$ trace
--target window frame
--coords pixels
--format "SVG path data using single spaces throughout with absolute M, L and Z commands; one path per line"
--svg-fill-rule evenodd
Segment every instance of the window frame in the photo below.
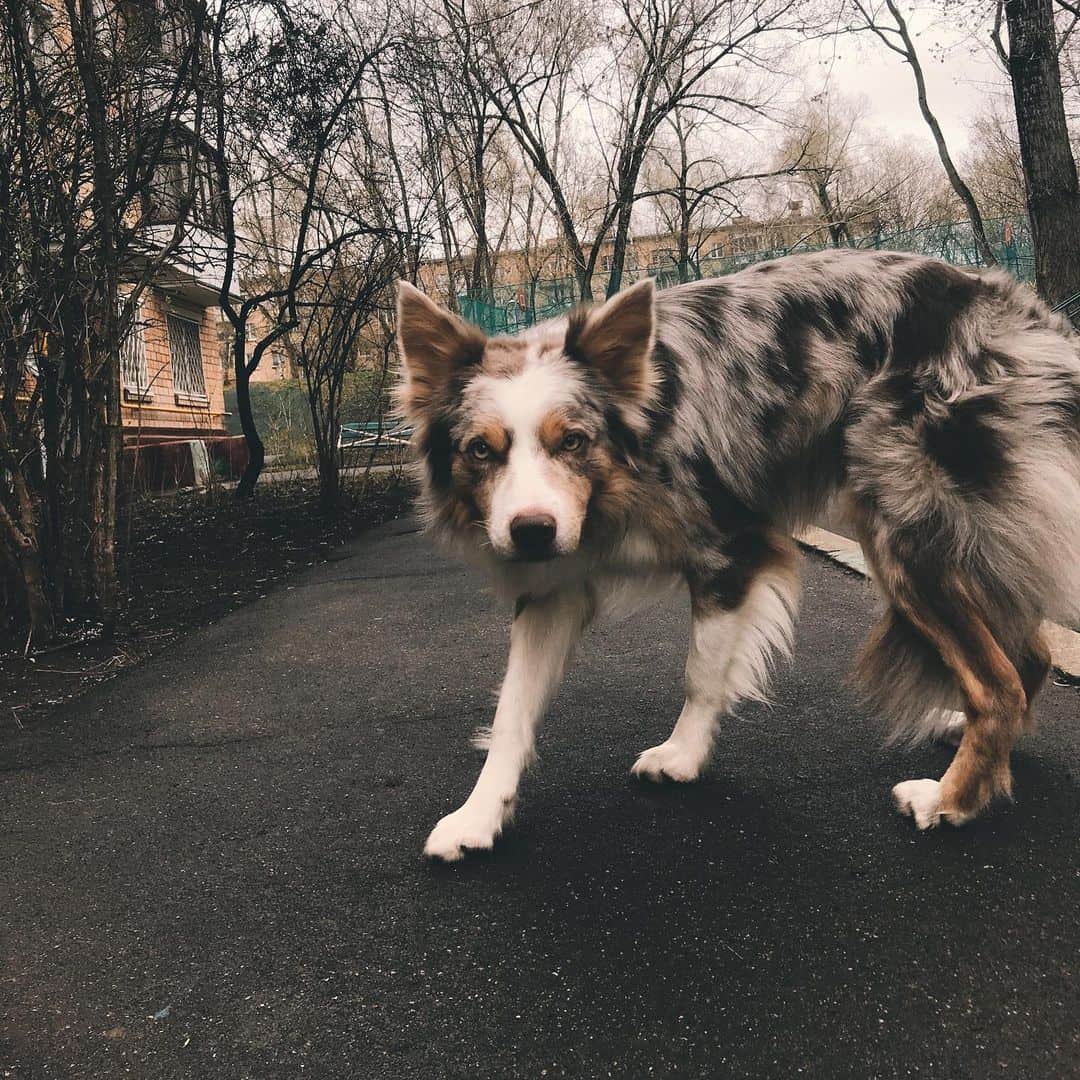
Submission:
M 166 329 L 169 346 L 171 371 L 173 382 L 173 394 L 175 403 L 185 405 L 209 405 L 209 397 L 206 390 L 206 371 L 201 338 L 201 318 L 170 309 L 166 314 Z M 186 372 L 179 332 L 174 336 L 174 326 L 177 322 L 193 329 L 195 352 L 198 364 L 192 369 L 198 373 L 198 379 L 201 389 L 188 386 L 181 386 L 177 376 Z M 178 368 L 178 355 L 181 363 Z

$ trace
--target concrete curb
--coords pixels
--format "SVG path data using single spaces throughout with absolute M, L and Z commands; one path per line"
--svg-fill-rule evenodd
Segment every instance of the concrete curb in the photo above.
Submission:
M 825 555 L 844 566 L 866 577 L 870 576 L 861 548 L 857 542 L 820 528 L 810 527 L 795 538 L 802 544 Z M 1048 622 L 1042 627 L 1051 650 L 1054 666 L 1071 679 L 1080 679 L 1080 633 L 1058 624 Z

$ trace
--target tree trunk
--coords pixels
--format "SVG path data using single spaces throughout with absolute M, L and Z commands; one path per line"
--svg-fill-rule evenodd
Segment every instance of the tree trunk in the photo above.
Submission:
M 13 484 L 19 518 L 17 522 L 0 504 L 0 522 L 3 526 L 5 545 L 13 570 L 12 577 L 21 595 L 21 603 L 34 641 L 40 644 L 47 642 L 54 633 L 53 609 L 49 600 L 47 583 L 44 575 L 39 540 L 35 534 L 34 509 L 21 475 L 15 473 Z
M 92 431 L 88 457 L 96 459 L 84 497 L 85 526 L 88 531 L 86 576 L 89 587 L 87 598 L 101 616 L 107 635 L 113 631 L 118 614 L 119 596 L 115 543 L 121 412 L 117 295 L 119 274 L 117 241 L 122 217 L 122 203 L 112 156 L 114 151 L 110 103 L 94 60 L 96 42 L 81 31 L 73 35 L 73 55 L 83 94 L 90 139 L 92 178 L 90 205 L 97 236 L 93 262 L 99 284 L 92 299 L 96 309 L 86 313 L 84 332 Z M 78 24 L 75 4 L 70 0 L 66 4 L 73 32 Z
M 339 509 L 341 489 L 341 462 L 338 447 L 340 432 L 340 393 L 331 387 L 312 385 L 309 374 L 308 389 L 308 400 L 312 420 L 318 472 L 320 509 L 327 514 L 332 514 Z M 305 374 L 312 373 L 317 377 L 323 373 L 320 369 L 320 360 L 325 361 L 325 355 L 310 360 L 305 366 Z
M 593 300 L 591 277 L 586 262 L 575 262 L 575 279 L 579 295 L 578 300 L 583 303 L 587 303 Z
M 236 489 L 236 497 L 244 498 L 252 496 L 265 461 L 265 448 L 257 429 L 251 408 L 250 381 L 245 352 L 246 335 L 242 329 L 235 333 L 233 342 L 234 370 L 236 380 L 237 410 L 248 450 L 249 459 Z
M 855 245 L 847 223 L 837 211 L 832 202 L 826 180 L 819 179 L 814 182 L 814 190 L 823 213 L 833 247 L 838 248 L 843 244 L 850 247 Z
M 63 364 L 70 380 L 70 431 L 64 449 L 66 462 L 65 495 L 71 507 L 65 531 L 52 540 L 63 563 L 64 612 L 84 614 L 89 605 L 92 589 L 87 568 L 88 560 L 85 552 L 86 534 L 83 530 L 86 514 L 85 503 L 92 485 L 97 459 L 95 453 L 96 444 L 93 423 L 92 391 L 83 339 L 86 319 L 84 304 L 73 299 L 63 331 Z
M 591 269 L 586 259 L 577 231 L 573 215 L 550 166 L 539 170 L 540 174 L 547 184 L 551 192 L 556 214 L 561 226 L 564 240 L 569 247 L 579 294 L 578 300 L 584 302 L 592 301 Z M 592 252 L 595 256 L 595 245 Z
M 62 414 L 59 361 L 55 355 L 49 355 L 42 361 L 42 375 L 44 382 L 42 405 L 42 418 L 45 453 L 44 473 L 45 539 L 43 558 L 46 576 L 53 584 L 54 598 L 59 597 L 58 608 L 62 607 L 63 583 L 64 576 L 61 561 L 61 548 L 66 529 L 65 522 L 65 508 L 62 496 L 66 466 L 62 454 L 61 420 Z
M 55 631 L 55 626 L 52 608 L 48 600 L 46 585 L 43 577 L 40 555 L 36 548 L 28 548 L 23 551 L 20 560 L 21 576 L 25 593 L 25 600 L 28 622 L 33 641 L 40 645 L 50 641 Z
M 319 491 L 319 501 L 321 510 L 328 515 L 336 512 L 339 507 L 341 489 L 339 456 L 335 445 L 320 446 L 318 457 Z
M 690 240 L 691 216 L 687 200 L 680 194 L 679 201 L 679 224 L 677 238 L 678 277 L 681 284 L 692 280 L 690 272 Z M 701 276 L 699 271 L 694 274 L 695 279 Z M 697 251 L 700 257 L 700 240 Z
M 1037 289 L 1048 303 L 1058 303 L 1080 291 L 1080 188 L 1067 128 L 1060 77 L 1052 0 L 1007 0 L 1005 7 L 1009 39 L 1009 62 L 1034 249 Z
M 116 303 L 114 290 L 109 297 L 111 308 L 107 324 L 109 328 L 107 347 L 108 353 L 103 372 L 105 383 L 103 390 L 105 417 L 102 435 L 102 467 L 95 509 L 95 543 L 93 549 L 93 569 L 96 593 L 106 636 L 113 636 L 119 615 L 120 597 L 116 547 L 119 478 L 122 443 L 119 346 L 116 333 Z
M 620 290 L 621 286 L 628 241 L 630 221 L 632 209 L 632 200 L 626 193 L 620 193 L 620 208 L 616 224 L 612 256 L 612 264 L 607 287 L 607 296 L 612 297 Z

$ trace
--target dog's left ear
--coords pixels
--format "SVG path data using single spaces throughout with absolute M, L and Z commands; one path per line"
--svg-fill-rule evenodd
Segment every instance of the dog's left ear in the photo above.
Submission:
M 398 399 L 407 414 L 419 413 L 437 399 L 452 376 L 462 368 L 481 362 L 486 339 L 482 332 L 436 304 L 418 289 L 402 280 L 397 289 L 397 336 L 405 380 Z
M 651 358 L 654 341 L 654 282 L 646 278 L 597 307 L 571 314 L 566 337 L 565 351 L 568 356 L 598 372 L 625 400 L 641 403 L 651 396 L 655 381 Z

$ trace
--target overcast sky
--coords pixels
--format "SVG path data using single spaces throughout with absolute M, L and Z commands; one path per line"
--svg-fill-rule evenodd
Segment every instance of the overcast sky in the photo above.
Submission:
M 918 108 L 912 69 L 871 34 L 843 36 L 808 46 L 805 81 L 809 93 L 815 93 L 825 84 L 851 98 L 865 98 L 869 125 L 898 135 L 909 134 L 933 144 Z M 915 10 L 908 19 L 924 67 L 930 104 L 942 126 L 951 149 L 960 152 L 966 147 L 966 128 L 972 119 L 986 110 L 995 97 L 1008 92 L 1003 74 L 985 49 L 974 40 L 970 28 L 945 25 L 926 8 Z

